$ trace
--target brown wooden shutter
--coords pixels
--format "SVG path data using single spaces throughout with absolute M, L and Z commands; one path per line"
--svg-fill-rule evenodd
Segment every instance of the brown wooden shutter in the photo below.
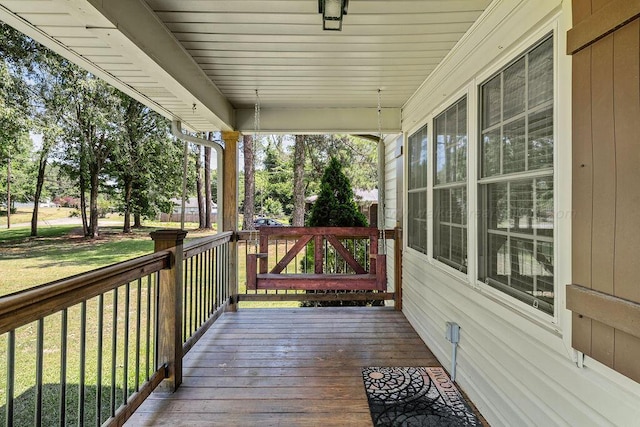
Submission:
M 640 383 L 640 0 L 573 0 L 573 27 L 567 34 L 567 49 L 573 60 L 572 90 L 573 94 L 573 190 L 572 285 L 567 286 L 567 308 L 573 312 L 572 343 L 574 348 Z

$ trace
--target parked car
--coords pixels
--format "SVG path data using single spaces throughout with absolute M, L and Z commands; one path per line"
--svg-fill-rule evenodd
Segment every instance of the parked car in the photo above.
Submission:
M 254 227 L 273 226 L 285 226 L 285 224 L 281 222 L 271 218 L 258 218 L 254 220 Z

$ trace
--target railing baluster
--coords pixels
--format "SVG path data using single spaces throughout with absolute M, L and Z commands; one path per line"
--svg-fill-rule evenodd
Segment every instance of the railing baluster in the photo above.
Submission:
M 204 254 L 204 266 L 205 274 L 204 289 L 204 293 L 205 297 L 203 305 L 205 315 L 204 316 L 204 320 L 208 319 L 210 312 L 209 301 L 211 296 L 209 287 L 211 270 L 210 269 L 210 260 L 209 256 L 210 250 L 207 250 Z
M 194 266 L 194 260 L 192 257 L 190 264 L 189 286 L 190 290 L 190 300 L 189 305 L 190 321 L 189 336 L 193 335 L 194 329 L 194 319 L 195 315 L 194 309 L 195 311 L 194 302 L 194 289 L 193 280 L 194 272 L 193 274 Z
M 103 350 L 104 306 L 104 294 L 99 294 L 98 299 L 97 316 L 98 316 L 96 348 L 97 348 L 97 359 L 96 363 L 97 367 L 96 378 L 96 400 L 95 404 L 96 408 L 96 426 L 98 427 L 101 425 L 102 401 L 102 395 L 103 389 L 102 384 L 103 362 Z
M 189 301 L 188 299 L 189 295 L 187 291 L 188 276 L 188 266 L 192 259 L 186 259 L 185 261 L 186 265 L 184 269 L 183 276 L 183 307 L 185 308 L 183 311 L 183 341 L 187 339 L 189 335 L 188 334 L 188 329 L 189 325 L 188 321 L 189 305 Z
M 6 391 L 6 406 L 5 423 L 6 427 L 12 427 L 14 424 L 14 407 L 15 379 L 15 330 L 11 330 L 8 332 L 7 347 L 7 358 Z
M 124 349 L 123 372 L 123 405 L 128 401 L 129 393 L 128 385 L 129 355 L 129 328 L 130 320 L 129 322 L 130 302 L 130 282 L 128 282 L 125 287 L 125 299 L 124 322 Z
M 81 302 L 81 316 L 80 339 L 80 350 L 79 385 L 78 408 L 78 425 L 84 425 L 85 381 L 85 372 L 86 350 L 86 301 Z
M 208 293 L 208 262 L 207 251 L 202 253 L 202 269 L 203 273 L 202 282 L 202 300 L 201 304 L 202 310 L 202 317 L 201 326 L 208 317 L 208 309 L 207 305 Z
M 1 297 L 2 305 L 0 311 L 4 319 L 11 313 L 11 323 L 2 330 L 6 337 L 6 371 L 1 369 L 6 381 L 5 387 L 0 390 L 4 407 L 0 415 L 7 427 L 18 425 L 102 425 L 102 421 L 111 416 L 110 422 L 121 426 L 132 413 L 122 407 L 129 404 L 134 410 L 165 376 L 165 370 L 158 371 L 158 328 L 159 286 L 158 272 L 169 265 L 169 252 L 163 252 L 107 267 L 98 272 L 91 272 L 43 285 L 35 289 L 36 297 L 33 289 L 8 301 Z M 26 366 L 31 373 L 31 382 L 25 385 L 15 371 L 23 368 L 22 360 L 30 360 L 21 353 L 32 347 L 31 360 Z M 105 334 L 111 332 L 111 393 L 108 397 L 105 388 L 110 386 L 106 380 L 108 351 Z M 52 343 L 44 328 L 59 328 L 59 356 L 49 355 L 50 346 L 58 347 L 56 337 Z M 51 362 L 58 363 L 59 369 L 50 397 L 48 385 Z M 113 317 L 105 313 L 105 298 L 109 299 L 113 291 Z M 33 337 L 16 336 L 16 330 L 24 327 L 34 330 Z M 49 311 L 53 304 L 39 307 L 40 301 L 54 299 L 58 309 L 54 312 Z M 146 275 L 147 283 L 146 317 L 142 279 Z M 203 281 L 200 297 L 212 292 Z M 210 277 L 212 273 L 208 266 L 201 263 L 205 277 Z M 16 400 L 16 394 L 28 386 L 27 392 Z M 135 362 L 135 381 L 129 382 L 133 370 Z M 125 292 L 124 301 L 119 302 L 120 292 Z M 121 315 L 125 316 L 122 325 L 117 324 Z M 132 399 L 134 389 L 142 393 Z M 200 258 L 210 260 L 208 251 Z M 122 381 L 122 401 L 120 391 L 118 381 Z M 146 346 L 142 343 L 144 335 L 146 326 Z M 136 330 L 134 339 L 132 328 L 134 321 Z M 53 316 L 60 314 L 60 324 Z M 18 404 L 25 399 L 26 408 Z M 132 286 L 132 280 L 137 280 L 137 286 Z M 137 311 L 134 320 L 131 310 Z M 200 314 L 207 315 L 205 307 Z M 107 410 L 109 396 L 111 405 Z M 147 381 L 139 376 L 146 375 Z
M 140 277 L 137 281 L 136 313 L 136 348 L 135 353 L 136 357 L 135 362 L 135 392 L 139 392 L 140 365 L 141 324 L 141 300 L 142 280 Z
M 43 368 L 44 324 L 44 318 L 40 318 L 37 323 L 36 359 L 35 400 L 35 409 L 34 426 L 39 427 L 42 425 L 42 384 Z
M 223 283 L 221 279 L 221 268 L 219 267 L 222 263 L 221 259 L 222 257 L 222 252 L 224 251 L 224 247 L 215 247 L 216 265 L 217 265 L 216 272 L 216 286 L 218 290 L 218 307 L 222 305 L 224 298 L 225 292 L 223 287 Z
M 156 370 L 160 366 L 159 359 L 159 338 L 160 330 L 158 326 L 158 316 L 160 308 L 160 289 L 159 285 L 160 281 L 160 272 L 157 272 L 155 276 L 154 291 L 155 302 L 154 303 L 154 312 L 153 325 L 155 325 L 154 330 L 154 355 L 152 372 Z
M 216 269 L 215 260 L 215 248 L 211 248 L 209 252 L 210 262 L 210 294 L 211 292 L 210 299 L 210 315 L 214 314 L 217 308 L 217 291 L 215 287 L 215 267 Z
M 198 282 L 199 296 L 198 305 L 199 309 L 198 324 L 198 329 L 204 322 L 204 315 L 203 311 L 204 295 L 203 283 L 204 283 L 203 279 L 204 275 L 204 264 L 203 255 L 202 253 L 198 255 L 199 263 L 199 278 Z
M 151 332 L 151 315 L 152 307 L 151 303 L 152 285 L 151 287 L 152 277 L 148 275 L 147 282 L 147 287 L 146 310 L 146 333 L 145 356 L 145 381 L 149 381 L 151 369 L 150 366 Z
M 203 323 L 208 318 L 209 314 L 208 302 L 209 294 L 208 282 L 209 276 L 209 266 L 208 251 L 203 252 L 203 268 L 204 272 L 203 289 L 203 300 L 202 304 L 203 310 Z
M 60 340 L 61 344 L 60 355 L 60 390 L 59 397 L 60 401 L 59 408 L 59 426 L 66 426 L 66 392 L 67 382 L 66 378 L 67 370 L 67 357 L 68 313 L 68 309 L 63 309 L 61 315 L 61 331 Z
M 115 416 L 116 402 L 116 371 L 117 349 L 117 326 L 118 322 L 117 318 L 118 298 L 118 289 L 116 288 L 113 292 L 113 303 L 112 324 L 111 357 L 111 370 L 110 411 L 111 417 Z
M 208 304 L 208 316 L 212 315 L 215 310 L 215 300 L 214 277 L 214 267 L 213 248 L 208 251 L 208 257 L 209 261 L 208 265 L 209 271 L 208 287 L 209 291 Z

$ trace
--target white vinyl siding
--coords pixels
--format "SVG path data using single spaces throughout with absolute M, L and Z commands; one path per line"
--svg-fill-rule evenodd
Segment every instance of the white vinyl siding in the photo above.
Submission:
M 445 338 L 445 322 L 455 322 L 462 327 L 457 355 L 457 381 L 492 426 L 632 426 L 640 419 L 640 385 L 588 357 L 577 359 L 571 345 L 572 313 L 565 309 L 565 284 L 572 283 L 571 261 L 572 195 L 572 150 L 571 143 L 572 101 L 571 57 L 566 55 L 566 35 L 572 24 L 571 2 L 557 0 L 542 0 L 522 2 L 493 2 L 487 13 L 431 75 L 403 108 L 402 118 L 403 130 L 409 133 L 438 115 L 466 93 L 468 104 L 468 272 L 464 276 L 414 250 L 404 250 L 402 275 L 403 313 L 447 370 L 452 364 L 451 344 Z M 530 179 L 533 193 L 533 179 L 547 178 L 553 184 L 554 200 L 547 205 L 553 212 L 553 247 L 555 292 L 554 317 L 542 312 L 478 280 L 478 250 L 482 218 L 479 211 L 478 187 L 501 179 L 502 175 L 482 176 L 480 169 L 482 116 L 478 116 L 481 101 L 479 87 L 552 32 L 554 33 L 554 69 L 553 131 L 554 145 L 544 144 L 527 156 L 529 162 L 553 163 L 553 175 L 546 174 L 550 167 L 535 166 L 527 169 L 531 176 L 520 176 L 520 180 Z M 548 126 L 533 127 L 529 118 L 529 135 L 547 133 Z M 408 238 L 408 220 L 405 215 L 405 243 Z M 543 208 L 538 197 L 538 212 Z

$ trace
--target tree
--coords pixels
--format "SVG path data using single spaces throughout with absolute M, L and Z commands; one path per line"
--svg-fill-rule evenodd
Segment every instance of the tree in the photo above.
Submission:
M 37 155 L 37 171 L 36 184 L 33 203 L 34 203 L 31 221 L 31 231 L 30 235 L 34 237 L 38 235 L 38 219 L 39 205 L 42 195 L 44 185 L 47 163 L 51 149 L 56 142 L 60 131 L 56 126 L 45 126 L 42 130 L 42 146 Z
M 286 150 L 283 137 L 277 136 L 271 136 L 267 141 L 267 146 L 265 150 L 264 169 L 256 172 L 256 202 L 261 208 L 261 213 L 278 216 L 283 215 L 290 215 L 293 207 L 293 189 L 291 184 L 293 180 L 293 172 L 291 167 L 290 158 Z
M 64 91 L 69 107 L 65 112 L 64 119 L 66 139 L 72 146 L 65 150 L 66 160 L 74 165 L 70 169 L 78 177 L 84 235 L 95 239 L 98 235 L 98 198 L 103 170 L 122 134 L 120 103 L 118 92 L 100 79 L 70 64 L 66 72 L 67 81 Z M 87 207 L 86 194 L 89 190 L 89 217 L 87 218 Z
M 341 164 L 335 157 L 331 157 L 329 163 L 324 172 L 320 186 L 320 192 L 310 212 L 307 225 L 313 227 L 367 227 L 367 220 L 359 210 L 354 200 L 354 194 L 349 180 L 342 170 Z M 337 300 L 328 302 L 317 302 L 313 304 L 309 302 L 302 302 L 301 306 L 336 306 L 345 305 L 345 301 Z M 306 266 L 313 265 L 314 246 L 310 243 L 307 247 L 304 262 Z M 354 254 L 367 252 L 359 248 L 362 242 L 349 242 L 346 247 Z M 327 254 L 325 262 L 339 268 L 336 255 Z M 351 302 L 350 305 L 367 305 L 367 302 Z
M 6 192 L 7 218 L 7 228 L 10 228 L 11 202 L 12 158 L 23 153 L 21 142 L 27 133 L 29 122 L 28 112 L 29 102 L 28 91 L 26 85 L 22 80 L 20 76 L 11 73 L 9 65 L 3 61 L 0 66 L 0 161 L 6 164 L 7 169 Z
M 367 222 L 366 218 L 359 210 L 354 200 L 354 194 L 349 180 L 342 170 L 340 162 L 333 156 L 324 172 L 320 186 L 320 192 L 316 201 L 311 210 L 308 221 L 308 225 L 315 227 L 319 226 L 350 227 L 363 227 L 367 226 Z
M 38 236 L 38 223 L 39 205 L 44 187 L 46 170 L 51 152 L 63 133 L 60 121 L 66 104 L 66 100 L 63 95 L 64 87 L 64 82 L 60 77 L 67 64 L 62 58 L 38 44 L 38 66 L 33 74 L 32 81 L 34 81 L 41 108 L 36 109 L 34 120 L 36 131 L 42 135 L 42 143 L 37 155 L 37 174 L 35 192 L 33 201 L 34 205 L 31 221 L 31 236 Z
M 254 148 L 256 143 L 253 136 L 249 135 L 243 135 L 243 142 L 244 166 L 244 194 L 243 217 L 243 224 L 242 228 L 245 230 L 251 230 L 255 229 L 253 220 L 255 215 L 255 150 Z
M 196 189 L 197 199 L 199 218 L 199 228 L 205 228 L 204 196 L 203 192 L 202 171 L 202 145 L 197 145 L 196 150 L 195 166 L 196 176 Z
M 325 166 L 331 157 L 335 158 L 342 164 L 348 164 L 349 168 L 344 171 L 354 188 L 369 190 L 375 188 L 377 183 L 377 145 L 369 140 L 353 136 L 335 135 L 311 135 L 307 137 L 306 147 L 307 167 L 305 179 L 312 195 L 320 189 L 316 185 L 321 179 Z
M 166 119 L 142 104 L 124 94 L 120 94 L 124 131 L 121 139 L 114 149 L 111 163 L 108 171 L 116 180 L 118 185 L 119 209 L 124 215 L 123 233 L 131 233 L 131 216 L 135 217 L 133 227 L 141 227 L 142 217 L 152 217 L 159 211 L 168 209 L 169 199 L 177 195 L 178 184 L 176 176 L 180 176 L 179 167 L 180 148 L 169 136 L 169 124 Z
M 211 217 L 212 211 L 212 197 L 211 174 L 211 154 L 212 148 L 208 146 L 204 146 L 204 171 L 205 193 L 205 229 L 212 229 Z M 213 132 L 208 132 L 208 140 L 213 142 Z
M 305 172 L 304 168 L 305 160 L 305 149 L 306 141 L 304 135 L 296 135 L 295 138 L 293 167 L 293 202 L 292 225 L 300 227 L 304 226 L 305 206 L 305 186 L 304 182 Z

